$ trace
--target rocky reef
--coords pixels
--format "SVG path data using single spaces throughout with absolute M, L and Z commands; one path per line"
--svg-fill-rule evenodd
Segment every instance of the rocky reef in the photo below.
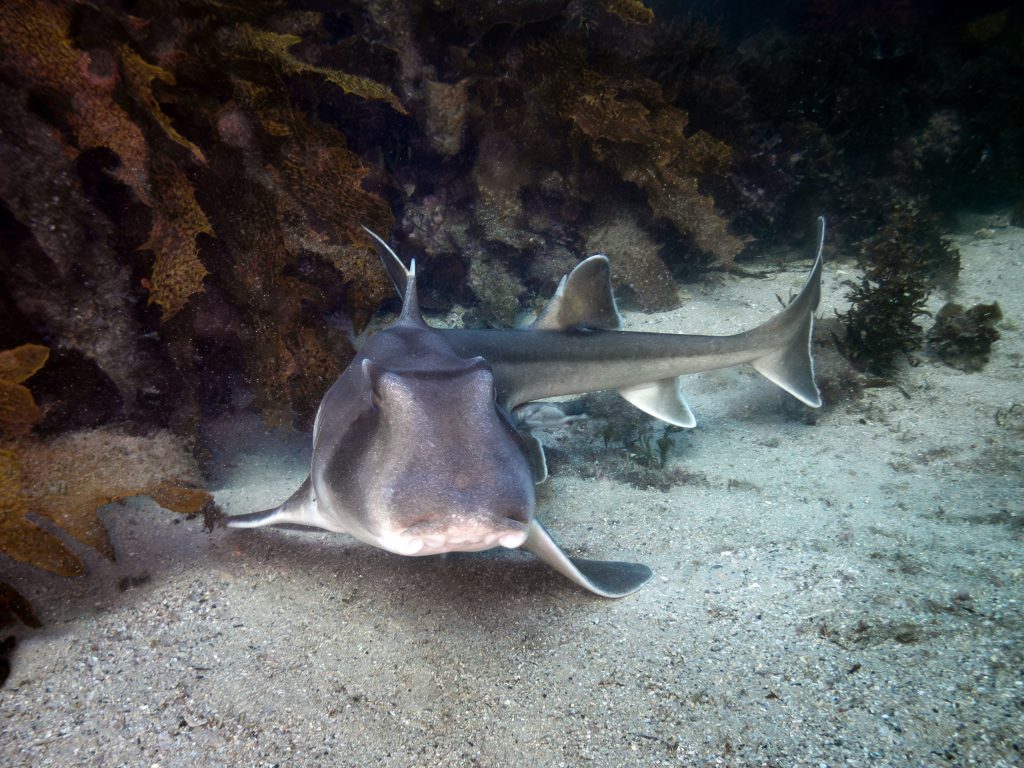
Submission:
M 102 551 L 93 513 L 103 501 L 146 492 L 174 509 L 201 507 L 194 437 L 204 420 L 255 410 L 268 423 L 308 426 L 322 393 L 354 354 L 353 339 L 393 293 L 362 225 L 385 235 L 422 264 L 424 308 L 465 305 L 474 324 L 506 324 L 540 301 L 579 258 L 600 250 L 614 259 L 620 297 L 644 311 L 677 305 L 675 281 L 736 268 L 764 247 L 801 240 L 816 215 L 827 212 L 838 243 L 873 255 L 886 249 L 878 234 L 901 226 L 892 213 L 913 206 L 934 223 L 971 200 L 1020 204 L 1024 89 L 1019 8 L 978 17 L 964 11 L 934 17 L 921 3 L 785 3 L 773 18 L 743 12 L 723 30 L 696 15 L 634 0 L 525 0 L 518 3 L 373 0 L 335 4 L 278 0 L 154 0 L 135 4 L 16 0 L 0 6 L 0 351 L 19 362 L 1 373 L 0 546 L 14 556 L 70 573 L 75 562 L 27 526 L 51 509 L 34 485 L 45 462 L 61 468 L 65 451 L 89 450 L 113 460 L 125 450 L 139 451 L 171 469 L 126 486 L 96 467 L 102 482 L 53 523 Z M 921 340 L 913 301 L 889 333 L 895 354 Z M 870 275 L 856 298 L 862 317 L 887 301 Z M 853 316 L 848 324 L 847 343 L 879 330 Z

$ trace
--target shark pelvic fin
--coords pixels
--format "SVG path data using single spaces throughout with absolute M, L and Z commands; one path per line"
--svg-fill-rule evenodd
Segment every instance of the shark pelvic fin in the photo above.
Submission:
M 600 329 L 612 330 L 621 328 L 622 323 L 611 288 L 609 263 L 606 256 L 594 255 L 581 262 L 567 275 L 563 277 L 555 293 L 530 327 L 535 330 Z
M 824 217 L 818 217 L 818 241 L 815 261 L 810 274 L 800 293 L 782 312 L 755 332 L 763 332 L 782 339 L 782 344 L 750 363 L 757 371 L 781 388 L 811 407 L 819 407 L 822 403 L 820 393 L 815 383 L 811 347 L 813 338 L 814 314 L 820 301 L 825 221 Z
M 637 590 L 652 578 L 653 573 L 648 567 L 641 564 L 616 561 L 604 561 L 569 558 L 537 520 L 533 519 L 530 524 L 527 538 L 522 547 L 568 578 L 589 591 L 602 597 L 613 598 L 623 597 Z
M 310 477 L 307 477 L 298 490 L 281 505 L 272 509 L 258 512 L 231 516 L 226 519 L 225 526 L 235 528 L 251 528 L 275 525 L 297 525 L 307 527 L 325 528 L 329 530 L 338 530 L 337 526 L 332 525 L 323 519 L 318 510 L 312 488 Z
M 620 389 L 619 394 L 634 406 L 652 416 L 675 426 L 686 428 L 696 427 L 696 419 L 682 395 L 679 378 L 673 377 L 657 381 Z

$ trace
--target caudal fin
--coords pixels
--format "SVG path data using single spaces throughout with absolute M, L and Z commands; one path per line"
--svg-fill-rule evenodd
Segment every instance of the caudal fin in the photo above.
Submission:
M 809 406 L 818 408 L 822 403 L 820 393 L 815 383 L 811 347 L 814 322 L 814 313 L 819 303 L 825 229 L 825 217 L 818 217 L 818 241 L 816 258 L 810 274 L 799 295 L 781 313 L 753 332 L 772 338 L 776 343 L 766 354 L 754 360 L 751 365 L 765 377 Z

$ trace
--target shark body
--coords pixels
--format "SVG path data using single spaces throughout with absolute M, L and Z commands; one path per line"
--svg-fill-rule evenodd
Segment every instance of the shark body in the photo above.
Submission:
M 541 445 L 512 415 L 516 407 L 538 399 L 611 389 L 652 416 L 685 428 L 697 423 L 680 392 L 679 375 L 747 363 L 808 406 L 822 404 L 814 381 L 810 342 L 819 297 L 825 222 L 820 218 L 815 263 L 800 294 L 780 313 L 754 329 L 727 337 L 624 332 L 611 289 L 609 263 L 604 256 L 589 257 L 563 279 L 553 297 L 530 328 L 511 330 L 432 329 L 423 322 L 417 301 L 415 261 L 408 269 L 386 243 L 371 232 L 386 268 L 404 301 L 399 320 L 370 338 L 325 396 L 315 418 L 310 476 L 288 500 L 274 509 L 228 518 L 228 527 L 294 524 L 347 533 L 367 543 L 401 555 L 424 555 L 494 548 L 524 548 L 584 588 L 603 597 L 620 597 L 635 591 L 653 576 L 649 568 L 636 563 L 568 558 L 536 518 L 534 485 L 548 476 Z

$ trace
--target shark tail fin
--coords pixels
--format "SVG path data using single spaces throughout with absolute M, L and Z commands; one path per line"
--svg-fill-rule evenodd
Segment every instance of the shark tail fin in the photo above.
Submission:
M 781 313 L 753 332 L 763 334 L 777 341 L 771 350 L 751 363 L 757 371 L 781 388 L 811 407 L 819 407 L 822 403 L 820 394 L 815 382 L 811 349 L 815 311 L 820 301 L 820 288 L 825 230 L 825 217 L 818 217 L 818 241 L 816 258 L 810 274 L 800 293 Z

